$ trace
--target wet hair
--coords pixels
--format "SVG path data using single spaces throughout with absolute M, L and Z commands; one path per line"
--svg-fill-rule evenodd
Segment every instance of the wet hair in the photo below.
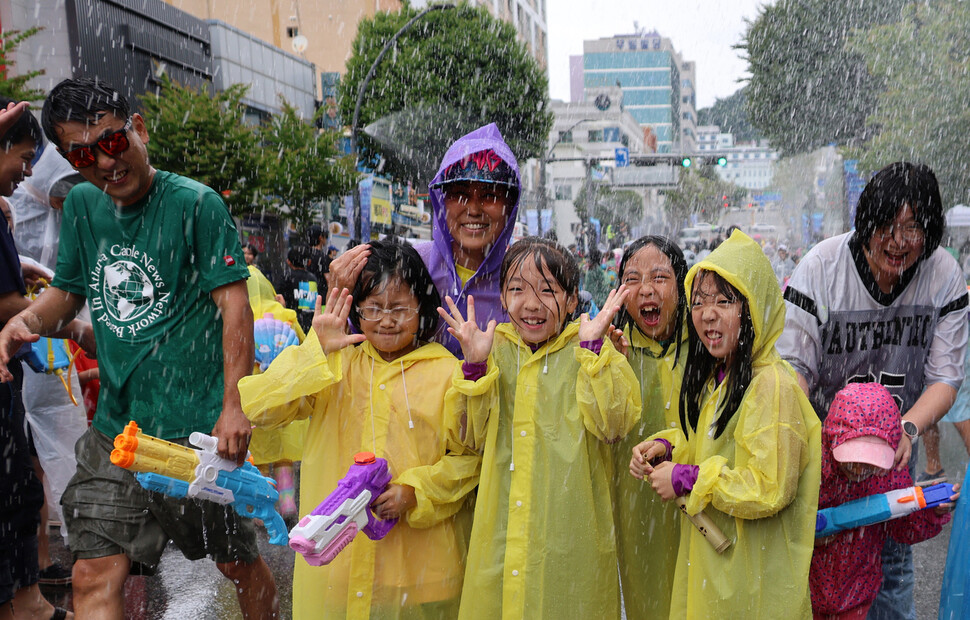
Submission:
M 621 284 L 627 264 L 641 249 L 650 246 L 655 247 L 670 260 L 676 280 L 676 290 L 678 295 L 677 308 L 675 316 L 675 329 L 673 339 L 675 346 L 675 365 L 680 353 L 681 339 L 679 335 L 686 316 L 687 302 L 684 290 L 684 283 L 688 268 L 687 262 L 682 250 L 669 238 L 661 236 L 649 235 L 640 238 L 630 243 L 624 251 L 619 268 L 619 276 Z M 639 328 L 624 306 L 616 316 L 614 323 L 626 332 L 632 326 Z
M 855 219 L 855 229 L 867 248 L 876 230 L 891 224 L 902 207 L 907 204 L 913 210 L 915 219 L 925 230 L 925 238 L 922 258 L 929 257 L 939 246 L 945 230 L 945 217 L 938 183 L 935 175 L 929 167 L 923 164 L 900 161 L 890 164 L 881 170 L 868 182 L 859 198 Z
M 713 437 L 717 439 L 723 432 L 740 405 L 752 378 L 751 359 L 755 334 L 748 301 L 739 291 L 715 271 L 699 270 L 693 281 L 694 293 L 698 291 L 701 283 L 709 278 L 715 285 L 718 293 L 730 299 L 741 301 L 740 327 L 737 346 L 729 364 L 725 368 L 727 397 L 723 400 L 716 418 Z M 697 333 L 692 320 L 688 320 L 688 351 L 680 397 L 680 422 L 685 430 L 688 426 L 696 432 L 700 411 L 700 405 L 705 385 L 720 363 L 718 359 L 711 355 Z
M 287 258 L 294 269 L 306 269 L 307 264 L 311 257 L 311 250 L 307 246 L 301 245 L 295 245 L 290 248 L 287 254 Z
M 0 138 L 0 147 L 4 153 L 13 147 L 29 140 L 33 142 L 37 148 L 43 144 L 43 136 L 37 120 L 29 111 L 25 110 L 17 121 Z M 17 103 L 9 98 L 0 96 L 0 108 L 4 109 L 11 103 Z
M 252 244 L 246 244 L 242 246 L 244 250 L 248 249 L 252 254 L 255 260 L 258 257 L 260 253 L 256 247 Z
M 510 246 L 502 262 L 500 281 L 500 292 L 504 293 L 509 274 L 521 267 L 524 262 L 531 258 L 539 271 L 547 281 L 550 277 L 557 282 L 567 295 L 578 295 L 580 275 L 578 264 L 572 254 L 561 244 L 541 237 L 529 236 L 518 241 Z M 568 322 L 570 315 L 563 308 L 556 308 L 557 312 Z
M 63 80 L 51 90 L 44 103 L 41 120 L 44 132 L 49 140 L 59 148 L 61 147 L 56 130 L 57 124 L 74 121 L 93 121 L 100 113 L 108 112 L 120 119 L 127 119 L 131 114 L 129 103 L 122 94 L 101 80 L 89 78 L 77 78 Z
M 441 298 L 427 269 L 416 250 L 411 245 L 404 243 L 389 243 L 382 241 L 369 241 L 370 255 L 352 292 L 353 300 L 349 318 L 356 330 L 361 333 L 360 318 L 356 308 L 370 295 L 380 291 L 392 280 L 397 279 L 409 287 L 419 303 L 419 324 L 417 336 L 418 341 L 430 341 L 437 329 L 439 318 L 437 309 L 441 304 Z

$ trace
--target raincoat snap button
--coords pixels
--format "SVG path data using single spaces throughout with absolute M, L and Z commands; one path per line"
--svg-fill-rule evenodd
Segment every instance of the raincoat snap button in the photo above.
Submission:
M 512 573 L 513 576 L 518 576 L 519 572 L 517 570 L 513 570 Z
M 363 592 L 357 592 L 356 595 L 358 598 L 362 598 L 363 596 Z
M 518 500 L 520 501 L 516 501 L 516 505 L 517 507 L 521 507 L 522 505 L 522 501 Z
M 380 384 L 379 387 L 380 390 L 385 390 L 386 388 L 385 384 Z
M 527 432 L 523 430 L 523 431 L 520 432 L 520 434 L 523 438 L 524 437 L 527 435 Z

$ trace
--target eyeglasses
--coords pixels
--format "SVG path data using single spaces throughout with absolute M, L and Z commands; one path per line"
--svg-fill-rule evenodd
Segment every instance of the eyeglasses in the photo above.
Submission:
M 111 157 L 115 157 L 126 151 L 131 146 L 127 134 L 133 122 L 130 117 L 121 129 L 106 136 L 89 145 L 78 146 L 63 155 L 74 168 L 79 169 L 88 167 L 96 162 L 95 146 Z
M 901 237 L 905 242 L 915 243 L 923 240 L 925 233 L 924 227 L 917 223 L 911 223 L 900 226 L 894 224 L 881 227 L 875 230 L 874 235 L 883 240 L 890 238 L 896 238 L 896 233 L 901 233 Z
M 367 321 L 380 321 L 386 315 L 395 321 L 402 321 L 414 317 L 418 312 L 418 308 L 414 307 L 402 306 L 387 309 L 377 306 L 357 306 L 357 312 L 361 319 Z

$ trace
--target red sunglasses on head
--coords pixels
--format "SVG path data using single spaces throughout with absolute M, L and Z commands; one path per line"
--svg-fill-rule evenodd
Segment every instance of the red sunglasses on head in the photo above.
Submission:
M 97 147 L 110 157 L 115 157 L 126 151 L 130 145 L 127 135 L 132 123 L 131 116 L 121 129 L 106 136 L 89 145 L 77 146 L 63 155 L 71 165 L 77 169 L 89 167 L 96 162 L 96 155 L 94 149 Z

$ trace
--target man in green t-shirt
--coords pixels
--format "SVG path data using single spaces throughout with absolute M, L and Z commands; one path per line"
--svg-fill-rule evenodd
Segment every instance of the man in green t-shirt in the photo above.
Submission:
M 248 275 L 235 226 L 224 203 L 214 191 L 190 179 L 154 169 L 147 158 L 148 130 L 144 118 L 130 111 L 126 98 L 99 80 L 79 79 L 63 81 L 52 90 L 45 102 L 41 121 L 48 138 L 86 181 L 70 192 L 64 206 L 56 275 L 51 287 L 25 310 L 9 321 L 0 334 L 0 379 L 8 380 L 6 364 L 21 345 L 57 328 L 73 318 L 87 300 L 90 306 L 100 368 L 101 390 L 93 427 L 77 442 L 78 468 L 62 499 L 75 566 L 73 572 L 74 606 L 79 617 L 124 617 L 123 584 L 133 566 L 152 572 L 169 538 L 192 560 L 211 555 L 221 572 L 235 583 L 244 617 L 271 617 L 278 608 L 274 578 L 258 552 L 253 520 L 239 517 L 232 509 L 209 502 L 178 500 L 144 491 L 129 472 L 110 463 L 111 442 L 128 420 L 135 420 L 145 433 L 181 443 L 195 430 L 217 436 L 220 456 L 243 462 L 252 428 L 240 407 L 237 381 L 253 369 L 253 321 L 244 280 Z

